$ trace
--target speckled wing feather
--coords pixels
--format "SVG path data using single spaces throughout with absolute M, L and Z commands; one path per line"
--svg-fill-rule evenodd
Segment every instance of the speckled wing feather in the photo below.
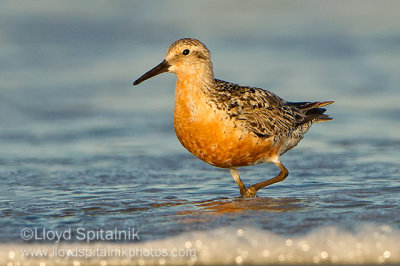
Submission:
M 219 110 L 224 110 L 231 119 L 235 119 L 247 129 L 260 137 L 269 137 L 284 134 L 288 134 L 301 124 L 305 117 L 304 113 L 294 105 L 290 105 L 284 100 L 270 92 L 259 88 L 247 87 L 215 79 L 216 87 L 210 91 L 210 100 Z

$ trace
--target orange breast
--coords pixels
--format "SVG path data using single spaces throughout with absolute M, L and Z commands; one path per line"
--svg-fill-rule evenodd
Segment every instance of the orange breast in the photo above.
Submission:
M 178 79 L 175 95 L 174 124 L 175 131 L 179 140 L 186 149 L 200 159 L 215 166 L 224 168 L 245 166 L 259 163 L 267 160 L 277 154 L 278 150 L 278 145 L 273 145 L 272 140 L 259 138 L 253 134 L 235 126 L 233 121 L 226 117 L 222 111 L 214 109 L 207 103 L 204 93 L 200 90 L 195 90 L 189 87 Z

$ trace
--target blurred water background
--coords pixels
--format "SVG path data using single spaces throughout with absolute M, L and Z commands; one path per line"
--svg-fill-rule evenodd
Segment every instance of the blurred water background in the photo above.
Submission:
M 0 253 L 0 263 L 29 263 L 13 253 L 17 245 L 39 245 L 44 241 L 24 241 L 20 235 L 22 228 L 43 228 L 54 230 L 83 227 L 89 230 L 136 227 L 140 232 L 141 240 L 133 245 L 197 248 L 197 259 L 173 261 L 168 258 L 135 257 L 124 263 L 153 263 L 315 263 L 324 262 L 363 263 L 400 262 L 400 106 L 400 25 L 398 1 L 87 1 L 2 1 L 0 11 L 0 238 L 4 250 Z M 216 77 L 236 83 L 269 89 L 288 101 L 309 101 L 334 100 L 335 104 L 328 107 L 333 122 L 314 125 L 299 146 L 281 157 L 291 175 L 283 182 L 261 190 L 256 199 L 241 200 L 237 186 L 228 171 L 207 165 L 188 153 L 176 139 L 172 124 L 173 98 L 176 76 L 166 73 L 133 88 L 131 82 L 162 60 L 170 43 L 184 37 L 194 37 L 204 42 L 211 51 Z M 252 184 L 276 175 L 277 169 L 272 165 L 259 165 L 241 170 L 243 182 Z M 108 245 L 107 240 L 96 244 Z

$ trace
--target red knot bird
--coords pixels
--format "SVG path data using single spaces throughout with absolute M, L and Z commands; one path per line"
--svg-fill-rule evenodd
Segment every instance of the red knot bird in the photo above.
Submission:
M 333 119 L 323 113 L 327 110 L 322 107 L 330 104 L 334 101 L 314 102 L 288 102 L 269 91 L 254 87 L 242 86 L 214 78 L 213 69 L 209 51 L 203 43 L 195 39 L 185 38 L 176 41 L 169 47 L 164 60 L 158 65 L 137 79 L 132 85 L 136 85 L 160 73 L 171 72 L 177 75 L 175 94 L 174 119 L 174 126 L 177 137 L 183 146 L 190 152 L 200 159 L 214 166 L 228 169 L 239 187 L 242 197 L 254 197 L 259 189 L 284 180 L 288 175 L 288 171 L 280 160 L 280 156 L 297 145 L 313 123 L 327 121 Z M 240 177 L 238 168 L 260 163 L 272 163 L 280 168 L 280 173 L 274 177 L 246 188 Z

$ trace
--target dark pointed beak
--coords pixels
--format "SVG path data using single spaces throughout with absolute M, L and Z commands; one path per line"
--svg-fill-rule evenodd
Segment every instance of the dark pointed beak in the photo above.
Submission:
M 146 80 L 159 74 L 166 72 L 168 72 L 170 65 L 166 60 L 164 60 L 158 65 L 143 75 L 135 81 L 134 80 L 133 85 L 137 85 Z

